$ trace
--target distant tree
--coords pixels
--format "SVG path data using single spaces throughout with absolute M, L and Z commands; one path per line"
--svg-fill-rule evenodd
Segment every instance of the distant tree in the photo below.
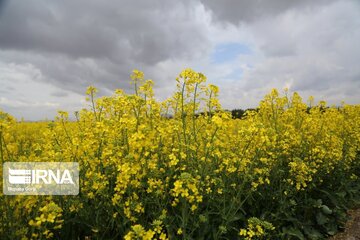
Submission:
M 232 111 L 231 109 L 232 118 L 235 119 L 240 119 L 244 116 L 245 110 L 241 109 L 233 109 Z

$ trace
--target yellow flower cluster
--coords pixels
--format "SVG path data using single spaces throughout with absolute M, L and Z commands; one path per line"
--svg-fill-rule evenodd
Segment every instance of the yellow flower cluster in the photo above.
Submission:
M 191 211 L 195 211 L 197 208 L 197 204 L 202 202 L 202 196 L 199 192 L 198 186 L 196 185 L 199 185 L 199 179 L 195 179 L 188 173 L 185 172 L 180 175 L 180 179 L 175 181 L 174 183 L 174 187 L 171 194 L 175 197 L 174 202 L 173 200 L 172 206 L 176 206 L 179 202 L 179 198 L 181 197 L 187 201 L 191 206 Z
M 242 237 L 246 240 L 257 239 L 265 239 L 266 236 L 268 232 L 275 230 L 271 223 L 267 222 L 268 221 L 263 221 L 257 218 L 253 217 L 254 218 L 249 218 L 247 222 L 247 228 L 245 229 L 240 229 L 239 234 Z
M 138 224 L 132 226 L 130 231 L 125 235 L 124 239 L 127 240 L 137 239 L 148 240 L 154 239 L 165 240 L 169 239 L 166 234 L 163 230 L 162 221 L 158 220 L 155 220 L 152 225 L 152 229 L 150 229 L 146 231 L 142 225 Z
M 37 230 L 32 233 L 31 237 L 36 239 L 38 238 L 42 238 L 51 239 L 54 237 L 54 233 L 49 229 L 57 230 L 62 228 L 62 225 L 64 220 L 62 220 L 62 209 L 55 203 L 51 201 L 50 203 L 44 203 L 47 204 L 39 209 L 40 213 L 40 216 L 36 217 L 34 218 L 36 219 L 31 219 L 28 224 L 32 227 Z

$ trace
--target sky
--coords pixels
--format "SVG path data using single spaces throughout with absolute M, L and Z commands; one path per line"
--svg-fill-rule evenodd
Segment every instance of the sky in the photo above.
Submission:
M 191 68 L 206 75 L 209 83 L 220 86 L 220 103 L 227 109 L 256 107 L 261 99 L 273 88 L 283 89 L 288 87 L 291 92 L 297 91 L 305 100 L 310 96 L 314 96 L 316 101 L 324 100 L 331 104 L 339 105 L 343 101 L 350 104 L 360 104 L 360 0 L 305 0 L 301 1 L 289 0 L 221 0 L 185 0 L 181 1 L 163 0 L 110 0 L 106 1 L 90 0 L 26 0 L 0 0 L 0 109 L 20 119 L 33 120 L 53 119 L 58 110 L 73 112 L 87 106 L 85 100 L 86 86 L 93 85 L 99 89 L 100 96 L 110 95 L 120 87 L 131 94 L 130 75 L 133 68 L 145 72 L 145 78 L 155 81 L 155 94 L 160 101 L 170 97 L 175 88 L 175 78 L 184 68 Z

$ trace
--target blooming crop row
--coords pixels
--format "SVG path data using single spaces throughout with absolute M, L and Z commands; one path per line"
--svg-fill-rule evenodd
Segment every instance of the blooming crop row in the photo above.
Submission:
M 94 239 L 320 239 L 334 234 L 345 217 L 344 212 L 351 203 L 356 201 L 360 186 L 360 105 L 343 105 L 339 107 L 328 107 L 324 101 L 316 105 L 311 98 L 306 105 L 297 93 L 290 95 L 286 90 L 283 95 L 274 90 L 261 101 L 257 110 L 249 111 L 243 119 L 232 119 L 230 114 L 222 109 L 218 100 L 218 87 L 206 84 L 205 75 L 186 68 L 176 80 L 177 89 L 173 96 L 162 103 L 155 99 L 151 80 L 145 80 L 142 72 L 135 70 L 131 76 L 135 94 L 127 94 L 121 90 L 116 90 L 112 96 L 96 98 L 96 88 L 88 87 L 87 94 L 90 107 L 76 113 L 76 121 L 69 121 L 67 112 L 60 112 L 55 122 L 39 123 L 16 122 L 10 115 L 0 113 L 0 145 L 1 163 L 8 161 L 49 161 L 80 162 L 80 195 L 74 196 L 1 196 L 0 201 L 1 218 L 0 223 L 0 239 L 84 239 L 87 235 Z

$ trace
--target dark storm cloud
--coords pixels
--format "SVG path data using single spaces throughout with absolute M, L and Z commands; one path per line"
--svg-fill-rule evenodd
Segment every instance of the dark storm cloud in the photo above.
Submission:
M 319 0 L 315 1 L 311 0 L 300 0 L 302 1 L 294 0 L 249 0 L 245 1 L 231 0 L 224 0 L 220 1 L 214 0 L 200 0 L 206 7 L 212 11 L 216 19 L 220 21 L 227 21 L 237 25 L 240 22 L 245 22 L 249 23 L 260 19 L 277 15 L 291 9 L 310 9 L 318 6 L 324 4 L 329 4 L 335 0 Z
M 16 0 L 8 2 L 0 18 L 0 49 L 3 55 L 1 60 L 7 62 L 32 62 L 45 76 L 46 81 L 51 82 L 65 89 L 84 92 L 83 88 L 91 83 L 98 83 L 105 88 L 123 87 L 123 80 L 128 81 L 129 75 L 132 69 L 137 68 L 145 70 L 160 62 L 170 59 L 189 59 L 207 49 L 208 41 L 206 34 L 202 27 L 202 22 L 196 20 L 195 9 L 199 4 L 193 4 L 188 1 L 177 2 L 173 1 L 90 1 L 86 0 L 74 1 L 48 1 L 32 0 L 26 2 Z
M 5 0 L 0 0 L 0 17 L 3 9 L 4 9 L 4 5 L 5 5 L 7 1 Z
M 43 51 L 65 54 L 71 57 L 78 58 L 82 57 L 109 58 L 124 64 L 129 56 L 139 62 L 154 63 L 176 55 L 181 57 L 184 51 L 191 44 L 181 34 L 185 29 L 187 33 L 192 30 L 186 19 L 190 19 L 191 12 L 187 12 L 186 8 L 179 3 L 170 2 L 163 2 L 164 6 L 159 5 L 159 1 L 149 4 L 145 1 L 109 1 L 105 2 L 99 1 L 39 1 L 33 0 L 26 3 L 22 1 L 10 1 L 6 8 L 0 22 L 0 48 L 9 49 Z M 192 43 L 204 40 L 194 25 L 192 37 Z M 180 17 L 183 22 L 172 22 L 171 15 L 173 9 L 179 10 Z

